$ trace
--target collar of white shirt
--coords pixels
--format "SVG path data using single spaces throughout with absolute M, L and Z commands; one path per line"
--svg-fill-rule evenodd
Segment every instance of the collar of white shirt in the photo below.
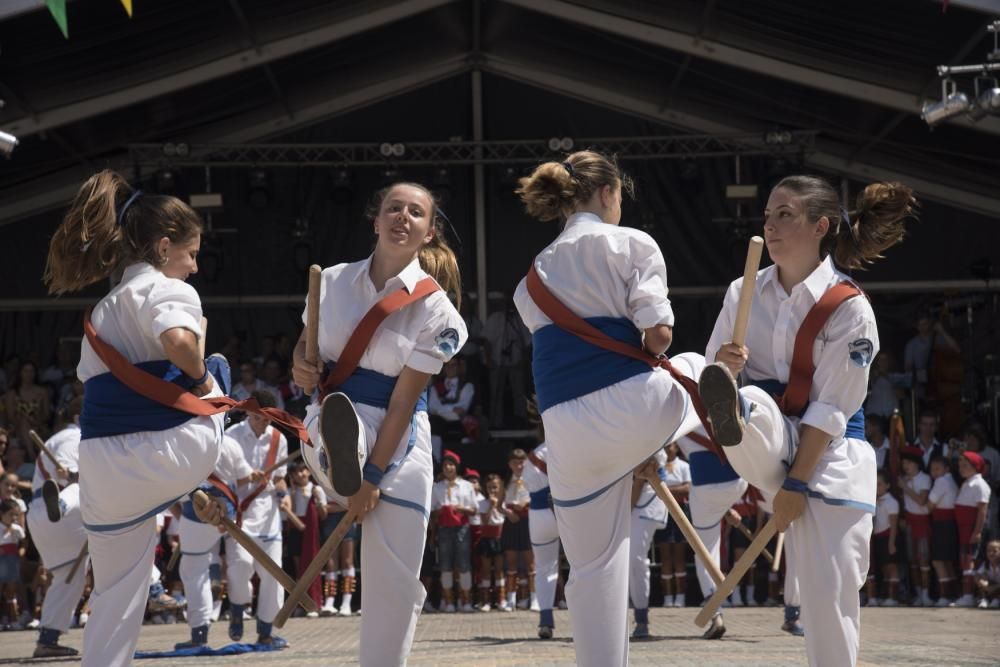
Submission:
M 128 281 L 141 274 L 156 271 L 158 270 L 147 262 L 137 262 L 126 267 L 123 273 L 122 280 L 123 283 Z
M 792 289 L 792 295 L 804 288 L 812 295 L 814 301 L 818 302 L 834 280 L 836 273 L 831 257 L 827 256 L 820 264 L 807 278 Z M 769 285 L 773 285 L 773 289 L 780 295 L 792 296 L 785 292 L 783 287 L 778 280 L 778 271 L 776 266 L 771 266 L 772 270 L 767 272 L 761 282 L 761 292 Z
M 406 288 L 408 292 L 412 293 L 417 283 L 423 278 L 424 272 L 419 264 L 419 259 L 415 259 L 405 267 L 401 272 L 387 281 L 385 286 L 381 292 L 388 293 L 396 289 L 401 286 Z M 356 281 L 366 281 L 371 286 L 374 292 L 374 287 L 370 277 L 370 269 L 373 255 L 371 255 L 361 263 L 359 271 L 355 278 Z
M 564 229 L 568 229 L 570 226 L 580 222 L 588 222 L 604 224 L 604 221 L 596 214 L 589 212 L 579 212 L 571 215 L 567 220 Z

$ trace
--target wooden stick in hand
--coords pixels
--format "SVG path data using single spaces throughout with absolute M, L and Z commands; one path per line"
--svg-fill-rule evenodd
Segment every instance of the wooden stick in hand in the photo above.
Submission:
M 741 522 L 733 525 L 748 539 L 752 541 L 754 537 L 751 531 Z M 768 550 L 764 549 L 761 553 L 769 563 L 773 564 L 775 559 Z
M 262 471 L 263 481 L 267 481 L 273 472 L 301 457 L 301 450 L 299 450 L 284 459 L 276 462 Z
M 774 557 L 772 564 L 772 572 L 779 572 L 781 562 L 785 537 L 785 533 L 780 533 L 777 539 Z
M 284 588 L 289 591 L 293 590 L 296 584 L 293 579 L 260 548 L 255 541 L 231 520 L 223 516 L 219 522 L 231 537 L 239 544 Z M 211 502 L 207 495 L 201 490 L 196 490 L 192 495 L 192 501 L 197 509 L 202 509 L 206 505 Z M 314 602 L 311 598 L 307 597 L 302 599 L 300 603 L 306 611 L 318 611 Z
M 711 597 L 703 606 L 695 620 L 696 625 L 703 627 L 709 622 L 731 592 L 737 588 L 742 578 L 753 565 L 760 554 L 777 531 L 776 525 L 773 519 L 768 521 L 724 580 L 718 587 Z
M 750 240 L 745 266 L 743 282 L 741 288 L 734 328 L 732 342 L 740 346 L 744 346 L 749 318 L 763 246 L 763 238 L 754 235 Z
M 701 559 L 709 574 L 718 587 L 725 580 L 717 564 L 704 544 L 665 482 L 657 479 L 656 483 L 649 481 L 656 494 L 666 505 L 671 517 L 677 523 L 688 542 L 697 555 Z
M 307 363 L 313 365 L 317 364 L 319 359 L 318 342 L 319 308 L 322 268 L 316 264 L 309 267 L 309 282 L 307 302 L 306 342 L 305 357 Z M 316 387 L 302 387 L 305 394 L 310 395 Z
M 357 513 L 349 509 L 339 522 L 333 533 L 329 536 L 303 574 L 295 584 L 284 604 L 274 619 L 273 626 L 280 629 L 284 626 L 297 604 L 302 600 L 312 600 L 306 593 L 314 580 L 321 574 L 322 570 L 344 538 L 346 534 L 357 518 Z
M 52 463 L 56 468 L 56 470 L 66 472 L 66 470 L 56 459 L 50 450 L 46 446 L 42 438 L 38 434 L 37 432 L 33 430 L 29 430 L 29 437 L 37 447 Z

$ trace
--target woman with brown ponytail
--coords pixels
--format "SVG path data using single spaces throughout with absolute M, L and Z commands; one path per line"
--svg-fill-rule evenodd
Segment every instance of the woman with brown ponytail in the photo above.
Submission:
M 320 386 L 322 401 L 307 407 L 306 421 L 313 447 L 303 447 L 304 461 L 333 502 L 357 512 L 363 524 L 361 551 L 364 573 L 359 664 L 366 667 L 405 666 L 413 639 L 415 625 L 426 595 L 419 579 L 430 509 L 433 461 L 425 392 L 428 382 L 463 345 L 467 336 L 464 322 L 446 294 L 461 295 L 457 262 L 444 237 L 444 218 L 429 191 L 419 184 L 397 183 L 378 192 L 369 213 L 377 240 L 372 255 L 365 260 L 328 267 L 322 271 L 319 311 L 319 365 L 306 361 L 304 335 L 294 350 L 294 380 L 301 386 Z M 330 370 L 325 380 L 319 382 L 323 365 Z
M 859 588 L 865 583 L 876 491 L 875 450 L 865 441 L 863 412 L 869 369 L 880 347 L 873 309 L 859 288 L 841 270 L 863 269 L 904 237 L 904 221 L 915 214 L 917 203 L 910 188 L 899 184 L 870 184 L 858 197 L 855 211 L 842 210 L 836 193 L 826 181 L 812 176 L 790 176 L 779 182 L 771 192 L 765 211 L 764 236 L 773 265 L 758 272 L 745 347 L 730 342 L 742 278 L 731 283 L 706 351 L 706 359 L 717 362 L 705 368 L 699 386 L 716 436 L 736 472 L 772 500 L 777 530 L 788 531 L 785 544 L 790 567 L 799 573 L 801 615 L 810 666 L 856 665 L 860 631 Z M 736 375 L 747 385 L 737 390 Z
M 548 475 L 559 535 L 572 569 L 566 588 L 577 661 L 581 667 L 624 667 L 628 660 L 627 612 L 632 472 L 668 442 L 690 433 L 700 423 L 690 396 L 705 360 L 699 355 L 681 355 L 668 362 L 659 358 L 670 345 L 674 318 L 667 292 L 666 264 L 657 244 L 646 232 L 620 226 L 622 191 L 631 191 L 631 184 L 613 161 L 593 151 L 580 151 L 559 162 L 542 163 L 516 190 L 530 215 L 544 221 L 565 221 L 560 235 L 535 258 L 528 276 L 517 288 L 514 301 L 525 324 L 532 333 L 535 386 L 546 433 Z M 658 482 L 654 465 L 642 467 Z M 581 337 L 576 331 L 589 331 L 591 338 Z
M 85 387 L 79 463 L 82 513 L 94 575 L 92 613 L 84 635 L 83 666 L 130 665 L 145 610 L 156 543 L 156 515 L 203 481 L 214 469 L 225 415 L 197 416 L 169 408 L 139 395 L 119 379 L 112 358 L 135 371 L 168 379 L 199 397 L 215 397 L 224 394 L 199 351 L 201 306 L 197 292 L 184 281 L 196 271 L 202 226 L 195 211 L 176 198 L 141 193 L 112 171 L 102 171 L 85 181 L 50 244 L 45 280 L 51 294 L 73 292 L 117 274 L 121 280 L 87 317 L 78 374 Z

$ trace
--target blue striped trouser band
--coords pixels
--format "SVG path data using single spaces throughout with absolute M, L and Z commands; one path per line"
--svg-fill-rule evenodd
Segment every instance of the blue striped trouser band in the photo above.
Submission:
M 164 503 L 136 518 L 128 521 L 115 524 L 89 524 L 84 522 L 84 526 L 88 531 L 95 532 L 110 532 L 131 527 L 143 522 L 155 516 L 168 508 L 184 496 L 179 497 Z
M 429 519 L 429 513 L 426 508 L 417 502 L 398 498 L 381 493 L 380 500 L 402 507 L 414 510 L 421 514 L 425 519 Z
M 536 547 L 541 547 L 549 545 L 559 541 L 559 536 L 553 539 L 546 542 L 540 543 L 531 542 L 531 546 Z
M 72 559 L 64 562 L 50 567 L 46 567 L 47 570 L 51 572 L 64 567 L 73 563 L 76 561 L 76 556 Z

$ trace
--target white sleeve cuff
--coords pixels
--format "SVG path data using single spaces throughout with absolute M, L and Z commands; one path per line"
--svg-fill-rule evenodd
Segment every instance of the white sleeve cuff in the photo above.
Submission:
M 801 420 L 801 424 L 806 424 L 827 433 L 833 438 L 841 437 L 846 431 L 847 419 L 843 412 L 837 407 L 831 404 L 818 402 L 811 402 Z
M 633 322 L 641 331 L 657 325 L 661 325 L 674 326 L 674 314 L 669 301 L 658 304 L 644 307 L 637 311 L 633 315 Z
M 184 328 L 191 331 L 200 339 L 202 335 L 200 323 L 187 311 L 180 309 L 168 309 L 157 314 L 152 324 L 152 333 L 158 338 L 167 330 L 175 328 Z
M 436 375 L 442 370 L 444 362 L 440 359 L 424 352 L 415 349 L 411 354 L 404 365 L 420 372 Z

